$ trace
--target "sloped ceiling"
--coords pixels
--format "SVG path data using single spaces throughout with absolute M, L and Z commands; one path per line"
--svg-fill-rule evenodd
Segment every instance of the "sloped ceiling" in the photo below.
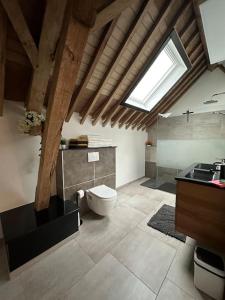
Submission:
M 132 0 L 129 7 L 119 16 L 103 28 L 90 33 L 84 53 L 71 104 L 69 119 L 73 111 L 79 112 L 82 124 L 89 115 L 93 120 L 93 125 L 100 121 L 104 127 L 109 122 L 112 127 L 117 124 L 121 127 L 143 129 L 147 128 L 155 122 L 157 114 L 166 112 L 197 79 L 207 68 L 208 63 L 201 37 L 193 0 Z M 120 105 L 124 94 L 141 71 L 149 59 L 156 51 L 172 30 L 176 30 L 192 64 L 192 68 L 160 102 L 150 113 L 139 112 Z M 32 74 L 32 69 L 23 48 L 9 22 L 8 31 L 7 48 L 6 85 L 5 99 L 22 100 L 26 99 Z M 21 1 L 24 10 L 31 21 L 33 16 L 37 21 L 29 23 L 38 39 L 39 28 L 43 15 L 43 9 L 44 1 L 33 1 Z M 103 8 L 113 1 L 102 1 Z

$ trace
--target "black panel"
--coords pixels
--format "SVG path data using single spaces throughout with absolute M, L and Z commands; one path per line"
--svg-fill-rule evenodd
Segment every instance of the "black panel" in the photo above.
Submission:
M 8 252 L 9 270 L 12 271 L 48 249 L 79 230 L 78 221 L 78 207 L 74 202 L 69 200 L 64 202 L 56 196 L 51 198 L 50 204 L 49 208 L 40 212 L 35 212 L 33 203 L 26 205 L 4 212 L 0 214 L 4 238 Z

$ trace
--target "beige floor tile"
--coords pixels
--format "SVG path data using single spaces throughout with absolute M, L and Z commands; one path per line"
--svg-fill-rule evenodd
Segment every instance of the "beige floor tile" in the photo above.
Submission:
M 166 279 L 156 299 L 159 300 L 194 300 L 194 298 L 192 297 L 174 284 L 171 281 L 167 280 Z
M 127 231 L 122 227 L 116 225 L 107 217 L 102 217 L 98 216 L 91 212 L 83 217 L 83 224 L 80 229 L 80 234 L 77 240 L 79 244 L 84 250 L 93 260 L 96 264 L 100 259 L 104 257 L 106 253 L 110 251 L 116 244 L 118 244 L 127 233 Z
M 29 269 L 23 272 L 20 277 L 20 281 L 22 286 L 23 286 L 25 295 L 27 299 L 37 300 L 44 299 L 56 299 L 55 295 L 57 295 L 67 290 L 71 287 L 86 273 L 95 265 L 90 258 L 84 253 L 77 243 L 74 240 L 69 242 L 41 260 L 41 261 L 34 265 Z
M 146 214 L 150 214 L 159 204 L 160 203 L 158 199 L 150 199 L 145 196 L 146 195 L 137 194 L 129 198 L 126 203 L 130 206 L 131 206 Z
M 191 295 L 194 299 L 198 300 L 209 299 L 208 297 L 195 288 L 194 283 L 194 263 L 193 259 L 194 253 L 194 247 L 191 246 L 187 244 L 183 244 L 181 248 L 178 250 L 175 258 L 168 273 L 167 277 L 178 286 Z
M 175 255 L 175 249 L 147 234 L 140 229 L 136 229 L 128 235 L 113 249 L 112 254 L 139 278 L 147 285 L 150 287 L 153 292 L 158 293 L 158 292 L 172 262 Z
M 146 214 L 132 207 L 130 207 L 127 203 L 123 203 L 114 208 L 108 217 L 112 223 L 124 230 L 129 231 L 133 228 L 135 227 L 142 221 L 146 218 Z
M 155 299 L 155 295 L 140 281 L 121 264 L 112 256 L 108 253 L 91 271 L 86 274 L 80 282 L 79 282 L 70 290 L 65 298 L 67 299 L 80 300 L 147 300 L 151 300 Z
M 0 248 L 0 299 L 5 300 L 17 300 L 15 299 L 21 300 L 25 300 L 25 297 L 23 293 L 23 288 L 18 279 L 17 278 L 15 279 L 9 280 L 8 268 L 7 267 L 6 254 L 1 243 Z

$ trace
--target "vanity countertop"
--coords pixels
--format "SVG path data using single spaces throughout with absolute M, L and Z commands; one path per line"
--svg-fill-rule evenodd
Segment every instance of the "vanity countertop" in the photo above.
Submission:
M 174 178 L 178 181 L 184 181 L 198 184 L 210 186 L 214 188 L 218 188 L 220 189 L 222 188 L 217 186 L 210 181 L 213 179 L 218 180 L 220 177 L 220 171 L 216 171 L 215 166 L 216 165 L 211 164 L 199 163 L 195 163 L 190 166 L 179 173 L 180 174 Z

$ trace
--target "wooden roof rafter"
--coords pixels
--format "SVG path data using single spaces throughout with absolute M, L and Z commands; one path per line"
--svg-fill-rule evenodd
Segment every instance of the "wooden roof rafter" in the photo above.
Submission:
M 179 34 L 181 41 L 184 36 L 190 29 L 193 25 L 194 23 L 195 25 L 195 19 L 191 18 L 184 27 Z M 196 39 L 196 32 L 195 30 L 194 34 L 192 34 L 186 42 L 185 41 L 184 48 L 188 47 L 188 44 L 189 46 L 190 42 L 192 42 L 195 37 Z M 148 113 L 143 114 L 142 112 L 139 112 L 139 115 L 142 115 L 142 118 L 148 117 L 145 115 Z M 134 127 L 131 128 L 134 129 Z M 128 127 L 129 129 L 129 126 Z
M 83 113 L 82 114 L 82 118 L 80 123 L 83 124 L 90 113 L 92 109 L 97 102 L 98 98 L 101 93 L 104 86 L 107 82 L 119 61 L 123 53 L 134 34 L 142 19 L 148 8 L 149 2 L 149 0 L 146 0 L 142 6 L 141 6 L 139 11 L 135 19 L 132 23 L 129 29 L 128 33 L 122 42 L 120 47 L 114 56 L 112 61 L 108 69 L 104 75 L 102 80 L 99 85 L 94 95 L 88 103 L 88 104 Z
M 82 96 L 85 91 L 87 85 L 92 75 L 99 60 L 100 56 L 101 56 L 108 41 L 111 36 L 113 29 L 114 29 L 117 22 L 118 18 L 116 18 L 107 25 L 106 24 L 106 28 L 103 33 L 98 46 L 96 50 L 94 55 L 94 59 L 91 62 L 87 72 L 78 91 L 73 96 L 68 114 L 66 120 L 68 122 L 76 108 L 77 99 L 78 99 Z
M 47 90 L 49 79 L 53 69 L 57 47 L 58 42 L 62 27 L 67 0 L 53 0 L 47 1 L 41 33 L 39 45 L 38 50 L 38 65 L 34 69 L 31 83 L 30 90 L 27 101 L 27 109 L 32 111 L 36 111 L 40 113 L 42 111 L 45 98 Z
M 6 46 L 7 24 L 7 20 L 6 15 L 1 5 L 0 6 L 0 32 L 1 30 L 0 37 L 0 116 L 3 116 L 4 94 L 5 94 L 5 71 L 6 51 Z
M 19 5 L 18 0 L 13 1 L 11 0 L 1 0 L 1 2 L 13 27 L 19 38 L 34 69 L 35 68 L 36 68 L 38 64 L 38 50 L 33 38 L 30 32 L 30 30 L 27 24 L 20 6 Z
M 119 112 L 118 113 L 115 117 L 115 118 L 112 119 L 111 126 L 112 128 L 116 126 L 114 125 L 118 124 L 116 123 L 120 121 L 127 112 L 128 110 L 129 109 L 125 107 L 121 107 Z
M 156 22 L 152 27 L 145 38 L 136 51 L 136 53 L 133 58 L 131 65 L 128 65 L 127 67 L 121 76 L 121 80 L 117 83 L 112 92 L 110 96 L 105 103 L 103 108 L 100 114 L 96 117 L 92 123 L 94 125 L 95 125 L 104 113 L 107 110 L 113 99 L 115 94 L 120 87 L 124 79 L 131 70 L 134 64 L 139 58 L 144 51 L 152 37 L 152 36 L 156 31 L 160 23 L 163 19 L 167 13 L 169 8 L 170 8 L 171 1 L 166 3 L 165 7 L 161 10 Z M 190 2 L 188 1 L 182 4 L 180 8 L 177 12 L 167 29 L 160 40 L 160 42 L 156 48 L 154 50 L 151 56 L 154 57 L 158 52 L 161 46 L 162 42 L 164 42 L 168 35 L 176 24 L 179 16 L 190 6 Z

